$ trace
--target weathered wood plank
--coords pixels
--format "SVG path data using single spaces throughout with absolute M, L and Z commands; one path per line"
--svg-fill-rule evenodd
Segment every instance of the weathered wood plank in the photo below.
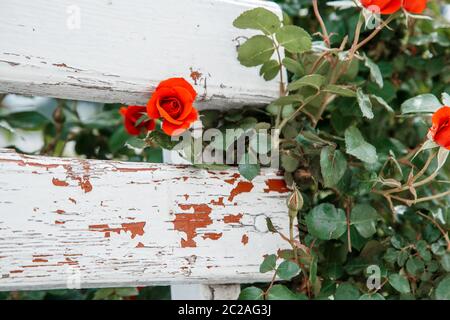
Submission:
M 55 1 L 47 0 L 1 0 L 0 8 L 0 92 L 47 96 L 70 99 L 103 102 L 116 102 L 128 104 L 144 104 L 159 81 L 170 77 L 181 76 L 191 80 L 199 93 L 197 107 L 219 109 L 247 104 L 269 103 L 278 93 L 277 79 L 266 83 L 258 74 L 258 68 L 246 68 L 240 65 L 236 58 L 237 37 L 253 33 L 233 28 L 232 22 L 241 12 L 253 7 L 262 6 L 281 14 L 279 7 L 275 3 L 252 0 L 134 0 L 80 0 L 76 1 L 62 0 Z
M 275 225 L 284 228 L 288 225 L 285 203 L 287 190 L 282 177 L 272 170 L 263 170 L 262 175 L 249 182 L 240 177 L 236 170 L 222 172 L 197 169 L 188 166 L 27 156 L 3 149 L 0 153 L 0 290 L 78 287 L 97 287 L 195 283 L 215 283 L 219 284 L 266 281 L 273 275 L 258 272 L 263 255 L 286 247 L 286 243 L 266 229 L 265 217 L 270 215 Z

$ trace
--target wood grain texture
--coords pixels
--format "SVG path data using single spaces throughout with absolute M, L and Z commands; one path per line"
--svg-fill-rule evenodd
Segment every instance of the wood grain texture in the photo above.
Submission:
M 275 3 L 253 0 L 135 0 L 80 0 L 76 1 L 62 0 L 1 0 L 0 8 L 0 92 L 47 96 L 69 99 L 103 102 L 115 102 L 127 104 L 145 104 L 154 88 L 161 80 L 171 77 L 184 77 L 192 82 L 199 94 L 197 105 L 200 109 L 208 108 L 217 109 L 240 107 L 244 104 L 255 104 L 268 103 L 278 96 L 278 80 L 266 82 L 258 74 L 258 68 L 244 68 L 237 60 L 236 47 L 243 38 L 236 40 L 239 36 L 250 36 L 252 32 L 234 28 L 231 23 L 241 12 L 254 7 L 263 6 L 281 15 L 281 11 Z M 75 12 L 70 10 L 74 4 L 79 8 L 79 29 L 73 27 Z M 202 73 L 200 79 L 193 81 L 199 75 L 195 72 Z
M 265 219 L 268 215 L 276 225 L 284 230 L 288 224 L 285 200 L 288 191 L 282 177 L 272 170 L 265 170 L 251 182 L 245 181 L 234 169 L 225 172 L 196 169 L 188 166 L 26 156 L 0 148 L 0 290 L 128 286 L 194 283 L 214 283 L 219 284 L 268 281 L 273 274 L 259 274 L 259 267 L 264 255 L 286 247 L 286 243 L 266 229 Z

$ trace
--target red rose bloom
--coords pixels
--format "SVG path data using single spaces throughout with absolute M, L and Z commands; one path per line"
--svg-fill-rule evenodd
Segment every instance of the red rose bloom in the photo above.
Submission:
M 450 150 L 450 107 L 444 106 L 438 110 L 433 114 L 432 121 L 432 126 L 429 131 L 429 138 L 439 145 L 445 148 Z
M 411 13 L 418 14 L 422 13 L 426 8 L 427 4 L 427 0 L 403 0 L 403 8 L 407 11 Z
M 193 122 L 198 119 L 198 113 L 193 104 L 197 94 L 193 87 L 183 78 L 172 78 L 161 82 L 158 86 L 147 104 L 147 113 L 151 119 L 163 118 L 162 129 L 166 134 L 173 136 L 180 134 L 189 128 Z
M 366 8 L 375 13 L 386 14 L 391 14 L 397 12 L 401 7 L 401 0 L 361 0 L 361 4 Z
M 147 132 L 153 130 L 155 127 L 155 123 L 153 119 L 144 120 L 136 126 L 136 122 L 146 113 L 146 107 L 142 106 L 130 106 L 128 107 L 124 107 L 120 108 L 120 112 L 124 118 L 124 124 L 127 131 L 130 135 L 138 135 L 142 132 L 146 133 Z
M 366 8 L 375 13 L 386 14 L 391 14 L 396 12 L 403 7 L 407 11 L 411 13 L 418 14 L 422 13 L 426 9 L 427 0 L 361 0 L 361 4 Z

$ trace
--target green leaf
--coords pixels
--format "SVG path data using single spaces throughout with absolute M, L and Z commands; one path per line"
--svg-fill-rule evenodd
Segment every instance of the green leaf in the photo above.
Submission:
M 358 204 L 352 209 L 350 218 L 352 226 L 354 225 L 358 232 L 365 238 L 369 238 L 376 233 L 376 222 L 379 217 L 378 213 L 374 208 L 369 205 L 365 204 Z
M 303 65 L 299 62 L 295 60 L 288 57 L 285 57 L 282 61 L 282 63 L 288 71 L 292 73 L 297 76 L 301 76 L 304 75 L 305 71 Z
M 410 285 L 407 278 L 399 274 L 391 274 L 388 278 L 389 283 L 391 284 L 393 288 L 397 290 L 398 292 L 403 293 L 405 294 L 410 293 L 411 289 L 410 290 Z
M 273 79 L 278 75 L 280 68 L 280 67 L 279 63 L 275 60 L 270 60 L 265 62 L 262 66 L 260 70 L 260 73 L 266 81 L 269 81 Z
M 359 129 L 353 126 L 345 130 L 345 136 L 346 152 L 354 156 L 362 161 L 370 164 L 374 164 L 378 161 L 378 157 L 376 152 L 376 148 L 372 145 L 366 142 L 363 137 Z
M 271 58 L 274 52 L 274 47 L 273 43 L 271 39 L 265 36 L 261 35 L 256 35 L 249 39 L 239 47 L 238 52 L 238 59 L 242 65 L 249 67 L 256 66 L 263 64 Z
M 305 30 L 300 27 L 292 25 L 287 25 L 278 30 L 275 35 L 278 43 L 288 51 L 292 53 L 302 53 L 311 49 L 312 45 L 311 37 Z
M 136 137 L 132 137 L 128 139 L 125 144 L 126 146 L 132 149 L 144 149 L 146 145 L 144 140 L 140 139 Z
M 151 141 L 164 149 L 171 150 L 178 144 L 181 142 L 177 141 L 172 141 L 171 137 L 160 131 L 156 130 L 149 132 L 147 138 L 150 142 Z
M 266 224 L 269 231 L 273 233 L 276 233 L 277 231 L 272 222 L 270 218 L 266 217 Z
M 281 164 L 284 169 L 288 172 L 294 172 L 297 168 L 299 164 L 299 159 L 289 154 L 282 154 L 281 157 Z
M 125 126 L 120 126 L 113 134 L 110 138 L 108 142 L 109 147 L 112 152 L 115 153 L 125 146 L 125 144 L 129 138 L 129 136 L 126 131 L 124 127 Z
M 444 165 L 445 164 L 448 157 L 450 153 L 450 150 L 447 149 L 443 147 L 440 147 L 437 157 L 438 165 L 436 169 L 436 171 L 440 170 Z
M 104 288 L 102 289 L 98 289 L 95 293 L 93 299 L 96 300 L 101 300 L 109 298 L 109 297 L 115 293 L 115 289 L 113 288 Z
M 301 103 L 304 99 L 302 95 L 295 94 L 297 95 L 293 95 L 285 96 L 281 97 L 272 102 L 273 105 L 282 106 L 288 105 L 296 103 Z
M 275 270 L 277 257 L 275 254 L 270 255 L 266 256 L 264 260 L 260 266 L 260 272 L 263 273 L 264 273 Z
M 250 29 L 259 30 L 263 32 L 268 35 L 275 33 L 279 28 L 281 24 L 280 20 L 277 15 L 270 11 L 264 8 L 259 7 L 259 8 L 252 9 L 244 12 L 237 18 L 233 21 L 233 26 L 240 29 Z
M 272 287 L 268 293 L 268 300 L 307 300 L 306 296 L 302 294 L 296 294 L 289 289 L 285 286 L 280 284 L 277 284 Z
M 440 260 L 440 262 L 445 271 L 450 272 L 450 252 L 449 254 L 448 252 L 444 254 Z
M 18 112 L 12 113 L 6 116 L 5 119 L 11 127 L 20 129 L 31 130 L 41 129 L 45 125 L 50 122 L 45 116 L 38 112 L 32 111 L 27 111 L 23 112 Z
M 320 90 L 321 86 L 323 85 L 325 81 L 325 77 L 321 75 L 317 74 L 313 74 L 311 75 L 307 75 L 303 77 L 302 78 L 290 83 L 287 87 L 288 91 L 292 91 L 297 90 L 305 86 L 309 86 L 314 88 L 318 90 Z
M 448 93 L 444 92 L 443 91 L 441 98 L 443 105 L 450 106 L 450 95 Z
M 327 85 L 321 90 L 327 92 L 328 92 L 339 95 L 345 97 L 356 97 L 356 93 L 354 90 L 350 89 L 347 87 L 339 85 L 335 85 L 329 84 L 331 85 Z
M 341 235 L 345 233 L 346 229 L 346 217 L 344 211 L 341 209 L 336 209 L 334 205 L 327 203 L 323 203 L 313 208 L 307 216 L 306 219 L 306 223 L 310 234 L 322 240 L 338 239 Z
M 295 263 L 291 261 L 287 260 L 286 260 L 281 263 L 277 269 L 277 274 L 281 279 L 285 280 L 289 280 L 298 274 L 300 270 L 299 266 Z
M 129 288 L 118 288 L 115 290 L 115 294 L 121 297 L 124 297 L 135 296 L 139 294 L 139 292 L 136 287 L 133 287 Z
M 420 256 L 424 261 L 429 261 L 432 259 L 431 252 L 429 251 L 427 242 L 424 240 L 419 240 L 416 244 L 416 249 Z
M 409 274 L 414 275 L 419 275 L 420 273 L 424 272 L 425 268 L 425 264 L 424 263 L 420 258 L 412 256 L 412 257 L 409 258 L 406 263 L 406 268 Z
M 238 299 L 241 300 L 263 300 L 263 295 L 264 293 L 262 289 L 253 286 L 245 288 L 241 291 Z
M 381 88 L 384 86 L 382 74 L 380 70 L 380 69 L 377 64 L 376 64 L 370 59 L 365 55 L 364 56 L 365 66 L 369 68 L 370 72 L 370 79 L 374 82 Z
M 402 114 L 417 113 L 433 113 L 437 110 L 442 107 L 442 105 L 435 95 L 431 94 L 424 94 L 411 98 L 405 101 L 401 106 Z
M 363 294 L 360 298 L 359 296 L 359 300 L 385 300 L 385 299 L 382 295 L 378 293 L 373 293 L 375 294 Z
M 358 289 L 358 288 L 349 283 L 344 283 L 340 285 L 339 285 L 337 289 L 336 288 L 335 299 L 338 300 L 358 300 L 360 297 L 360 293 Z
M 347 162 L 342 152 L 337 150 L 330 146 L 326 147 L 322 148 L 320 158 L 321 171 L 324 182 L 325 187 L 331 187 L 336 186 L 343 176 L 347 168 Z
M 376 95 L 371 94 L 370 96 L 369 94 L 370 99 L 375 101 L 371 101 L 376 103 L 374 104 L 377 104 L 383 107 L 389 112 L 394 113 L 394 111 L 384 99 Z
M 438 300 L 450 300 L 450 275 L 447 275 L 444 279 L 440 281 L 437 287 L 435 293 L 437 301 Z
M 358 88 L 357 93 L 357 101 L 360 109 L 364 117 L 368 119 L 373 119 L 374 115 L 372 109 L 372 105 L 369 96 L 363 93 L 362 89 Z

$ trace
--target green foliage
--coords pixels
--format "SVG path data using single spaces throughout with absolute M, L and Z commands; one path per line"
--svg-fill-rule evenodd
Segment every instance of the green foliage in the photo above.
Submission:
M 233 23 L 233 26 L 237 28 L 244 29 L 250 29 L 259 30 L 263 32 L 268 35 L 272 34 L 278 30 L 280 26 L 280 21 L 277 15 L 268 10 L 264 8 L 257 8 L 243 12 Z
M 347 169 L 347 161 L 345 157 L 341 151 L 337 150 L 330 146 L 323 147 L 320 155 L 320 159 L 321 171 L 324 182 L 324 187 L 332 187 L 336 186 L 341 179 L 345 173 Z
M 341 209 L 336 209 L 334 205 L 327 203 L 323 203 L 313 208 L 306 218 L 306 222 L 309 231 L 311 235 L 318 238 L 323 240 L 338 239 L 346 230 L 346 221 L 345 212 Z
M 358 128 L 353 126 L 348 128 L 345 132 L 345 136 L 346 150 L 347 153 L 354 156 L 364 162 L 371 164 L 377 162 L 378 158 L 376 148 L 365 140 Z
M 249 67 L 256 66 L 263 64 L 269 60 L 272 56 L 275 49 L 272 40 L 266 36 L 262 35 L 256 35 L 249 39 L 239 47 L 238 52 L 238 59 L 242 65 Z
M 281 84 L 280 96 L 266 108 L 272 126 L 281 130 L 280 158 L 287 185 L 297 185 L 303 198 L 303 206 L 299 213 L 285 209 L 290 220 L 289 234 L 285 234 L 268 220 L 268 229 L 286 239 L 292 249 L 278 251 L 276 255 L 267 255 L 261 267 L 264 272 L 274 272 L 275 280 L 254 295 L 267 299 L 295 299 L 299 293 L 310 299 L 362 300 L 413 299 L 449 299 L 450 241 L 447 236 L 450 225 L 450 196 L 447 188 L 450 172 L 447 165 L 448 151 L 427 138 L 431 114 L 444 105 L 450 105 L 450 70 L 448 66 L 450 47 L 447 39 L 450 35 L 449 25 L 439 15 L 438 6 L 430 5 L 428 12 L 434 19 L 423 19 L 419 16 L 407 16 L 415 22 L 405 25 L 405 17 L 401 15 L 389 23 L 389 27 L 375 34 L 362 23 L 359 36 L 354 32 L 362 18 L 355 8 L 337 10 L 319 1 L 319 10 L 331 39 L 325 39 L 322 27 L 313 15 L 298 16 L 306 8 L 312 13 L 311 2 L 299 0 L 290 1 L 276 0 L 290 17 L 269 30 L 262 30 L 271 39 L 274 50 L 261 69 L 261 75 L 266 79 L 283 80 L 281 73 L 278 78 L 275 71 L 280 65 L 288 71 L 288 80 Z M 283 49 L 285 57 L 278 61 L 277 52 Z M 372 277 L 378 281 L 379 286 L 369 286 Z M 364 45 L 353 49 L 366 38 Z
M 310 35 L 306 31 L 301 28 L 297 26 L 287 25 L 278 30 L 275 35 L 279 45 L 283 47 L 288 51 L 292 53 L 302 53 L 311 49 L 312 45 Z

